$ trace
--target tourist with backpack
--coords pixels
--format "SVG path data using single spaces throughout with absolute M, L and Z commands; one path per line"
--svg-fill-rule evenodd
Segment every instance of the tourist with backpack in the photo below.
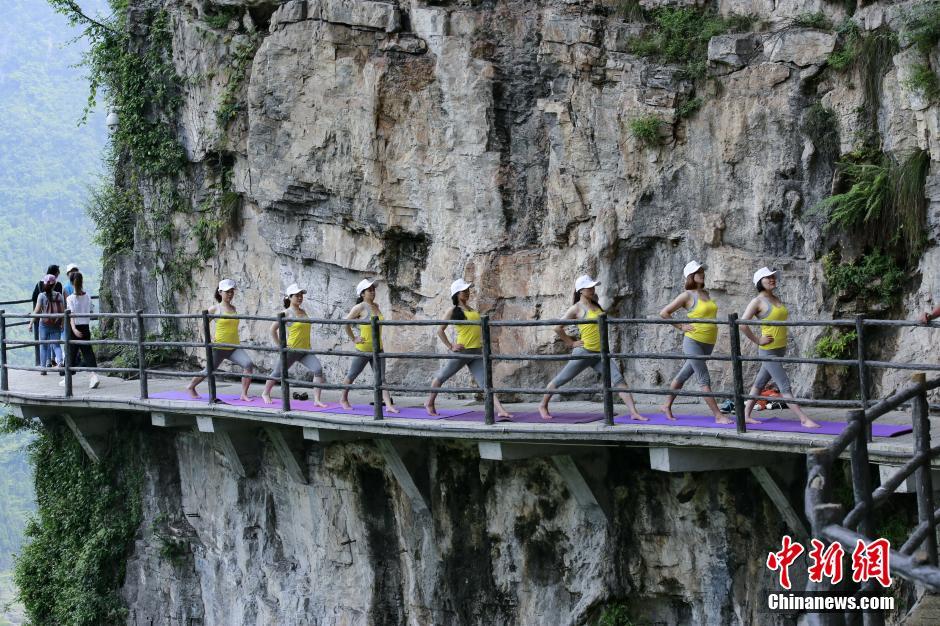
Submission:
M 63 322 L 63 317 L 40 317 L 38 321 L 34 318 L 30 320 L 28 327 L 31 333 L 33 322 L 38 323 L 40 341 L 57 340 L 56 343 L 46 343 L 40 344 L 40 366 L 45 368 L 49 367 L 50 358 L 54 353 L 57 363 L 64 363 L 60 341 L 62 336 Z M 41 282 L 42 289 L 38 295 L 33 313 L 37 315 L 52 315 L 65 313 L 65 304 L 61 292 L 55 290 L 55 286 L 59 284 L 54 274 L 47 274 Z M 64 376 L 64 371 L 59 373 Z M 40 372 L 45 375 L 45 371 Z

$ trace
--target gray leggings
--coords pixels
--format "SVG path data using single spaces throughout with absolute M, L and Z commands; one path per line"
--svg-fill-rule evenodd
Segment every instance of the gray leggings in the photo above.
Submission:
M 305 354 L 289 351 L 287 354 L 286 362 L 288 370 L 294 363 L 300 362 L 303 365 L 316 377 L 323 377 L 323 372 L 322 365 L 316 355 L 310 354 Z M 281 374 L 281 366 L 279 361 L 271 373 L 271 377 L 279 378 Z
M 222 362 L 228 360 L 242 367 L 245 372 L 249 373 L 253 371 L 254 365 L 248 354 L 244 349 L 239 348 L 237 349 L 213 349 L 213 370 L 217 369 Z M 208 375 L 208 369 L 204 369 L 200 374 L 204 376 Z
M 438 383 L 442 385 L 463 367 L 467 367 L 479 387 L 484 388 L 484 362 L 482 356 L 482 349 L 477 348 L 475 349 L 466 349 L 454 354 L 463 354 L 467 356 L 457 356 L 446 359 L 440 370 L 435 374 L 434 378 Z
M 359 374 L 363 371 L 367 364 L 371 367 L 372 365 L 372 358 L 371 354 L 365 354 L 363 355 L 353 357 L 352 361 L 346 375 L 346 380 L 350 380 L 350 384 L 355 381 Z M 382 378 L 384 381 L 386 378 L 386 363 L 384 358 L 380 358 L 380 366 Z
M 553 378 L 550 384 L 557 388 L 562 386 L 574 378 L 582 371 L 590 367 L 603 376 L 602 358 L 599 354 L 588 350 L 582 347 L 577 347 L 572 351 L 572 355 L 597 355 L 592 358 L 572 360 L 568 361 L 564 368 Z M 612 358 L 611 363 L 611 383 L 614 387 L 622 385 L 624 381 L 622 374 L 616 362 Z
M 792 397 L 790 385 L 790 381 L 783 367 L 782 363 L 767 361 L 769 362 L 763 362 L 754 382 L 753 386 L 760 392 L 769 380 L 773 379 L 779 390 L 782 396 Z M 769 350 L 759 348 L 759 357 L 763 358 L 770 357 L 783 357 L 786 353 L 786 347 Z
M 704 387 L 711 385 L 710 377 L 707 366 L 707 361 L 695 359 L 691 359 L 686 361 L 683 366 L 672 381 L 679 384 L 684 384 L 694 373 L 700 385 Z M 683 338 L 683 353 L 687 355 L 702 356 L 706 356 L 711 354 L 714 348 L 714 344 L 703 343 L 687 337 Z

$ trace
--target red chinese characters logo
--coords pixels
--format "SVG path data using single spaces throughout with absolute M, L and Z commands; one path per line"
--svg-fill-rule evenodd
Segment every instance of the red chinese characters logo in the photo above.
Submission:
M 810 582 L 822 582 L 824 577 L 829 579 L 833 585 L 839 583 L 843 577 L 843 559 L 845 552 L 840 543 L 836 542 L 824 550 L 824 543 L 814 538 L 811 542 L 812 549 L 809 553 L 811 564 L 808 570 Z
M 859 539 L 851 555 L 852 581 L 860 584 L 874 579 L 884 587 L 889 587 L 892 581 L 890 574 L 890 542 L 886 539 L 882 538 L 868 542 Z M 834 542 L 827 547 L 822 541 L 814 538 L 810 543 L 808 575 L 811 582 L 820 583 L 826 579 L 833 584 L 837 584 L 843 580 L 843 564 L 846 554 L 845 550 L 839 542 Z M 766 564 L 769 570 L 778 572 L 780 587 L 789 590 L 792 585 L 788 568 L 806 551 L 802 544 L 793 541 L 790 535 L 785 535 L 779 551 L 768 553 Z
M 772 571 L 779 571 L 779 584 L 785 589 L 791 589 L 791 584 L 789 573 L 789 567 L 804 551 L 804 547 L 799 543 L 793 542 L 789 535 L 784 535 L 782 542 L 782 549 L 778 552 L 772 552 L 768 554 L 766 565 Z
M 890 567 L 890 544 L 888 540 L 882 538 L 866 544 L 863 540 L 859 539 L 852 554 L 853 582 L 865 582 L 872 579 L 876 580 L 883 587 L 891 586 Z

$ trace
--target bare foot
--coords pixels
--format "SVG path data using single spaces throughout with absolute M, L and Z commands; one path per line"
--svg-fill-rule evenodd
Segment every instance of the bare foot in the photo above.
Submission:
M 504 410 L 497 412 L 497 417 L 501 419 L 497 421 L 509 421 L 513 417 L 511 413 L 505 410 Z
M 801 425 L 807 428 L 820 428 L 821 426 L 820 424 L 810 419 L 806 419 L 808 420 L 801 420 Z
M 390 413 L 395 414 L 401 413 L 400 412 L 400 411 L 396 406 L 392 404 L 389 404 L 385 406 L 385 410 Z
M 250 395 L 245 394 L 241 394 L 240 398 L 239 398 L 241 401 L 250 402 L 252 398 Z
M 731 418 L 722 414 L 720 414 L 715 416 L 715 422 L 718 424 L 732 424 L 735 422 Z
M 190 386 L 186 388 L 186 390 L 190 397 L 195 399 L 199 399 L 199 395 L 194 388 Z
M 649 418 L 646 417 L 642 415 L 637 412 L 632 412 L 631 415 L 631 419 L 637 421 L 649 421 Z
M 543 419 L 548 420 L 552 419 L 552 417 L 549 412 L 548 408 L 540 405 L 538 409 L 539 413 L 542 418 Z
M 425 402 L 424 406 L 428 415 L 433 416 L 438 416 L 435 405 L 433 403 Z
M 272 404 L 273 402 L 271 397 L 269 393 L 265 392 L 263 392 L 261 396 L 265 404 Z
M 671 410 L 671 406 L 662 405 L 664 406 L 660 407 L 666 418 L 670 420 L 676 420 L 676 419 Z
M 758 424 L 762 423 L 760 421 L 749 416 L 745 416 L 745 422 L 747 423 L 754 424 Z
M 341 407 L 347 410 L 352 410 L 352 408 L 351 404 L 347 401 L 341 401 Z
M 319 400 L 315 400 L 314 402 L 314 406 L 320 408 L 327 408 L 329 404 L 323 403 L 323 402 Z

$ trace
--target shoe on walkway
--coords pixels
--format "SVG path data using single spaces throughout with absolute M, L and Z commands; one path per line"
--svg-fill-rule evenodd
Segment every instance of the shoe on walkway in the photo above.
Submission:
M 100 383 L 98 376 L 93 373 L 91 376 L 89 383 L 89 389 L 95 389 L 99 387 Z

